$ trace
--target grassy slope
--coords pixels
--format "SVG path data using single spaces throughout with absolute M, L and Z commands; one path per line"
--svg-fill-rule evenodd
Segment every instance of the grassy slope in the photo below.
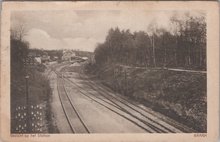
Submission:
M 30 77 L 28 81 L 29 87 L 29 101 L 31 105 L 37 105 L 41 104 L 46 103 L 46 107 L 44 111 L 45 111 L 46 117 L 48 125 L 48 131 L 52 131 L 50 130 L 53 129 L 50 123 L 51 115 L 50 106 L 48 105 L 50 100 L 51 90 L 50 85 L 49 87 L 49 82 L 45 76 L 43 76 L 42 72 L 39 72 L 39 70 L 41 71 L 45 70 L 41 67 L 40 68 L 36 67 L 38 68 L 28 69 L 28 72 Z M 26 103 L 26 93 L 24 74 L 22 73 L 18 74 L 14 73 L 17 71 L 12 71 L 11 82 L 11 113 L 12 123 L 13 125 L 14 112 L 16 107 L 19 106 L 24 106 Z M 12 131 L 14 131 L 14 127 L 12 127 Z
M 120 93 L 138 101 L 168 116 L 193 128 L 199 132 L 206 132 L 207 123 L 206 122 L 207 115 L 206 84 L 206 74 L 179 72 L 165 70 L 141 69 L 133 69 L 135 68 L 126 69 L 126 75 L 123 68 L 115 65 L 111 65 L 100 68 L 93 69 L 93 74 L 95 74 L 102 80 L 105 85 L 115 90 Z M 119 70 L 119 72 L 114 74 L 114 70 Z M 86 69 L 92 70 L 90 67 Z

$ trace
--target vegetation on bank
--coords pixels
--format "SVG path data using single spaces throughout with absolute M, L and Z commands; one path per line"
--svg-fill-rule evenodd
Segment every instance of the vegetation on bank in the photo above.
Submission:
M 206 78 L 206 74 L 183 72 L 179 72 L 162 69 L 148 69 L 128 68 L 118 65 L 113 64 L 111 65 L 107 65 L 102 68 L 97 68 L 93 66 L 86 66 L 87 74 L 93 75 L 97 79 L 103 84 L 116 92 L 129 98 L 137 101 L 146 106 L 151 108 L 156 111 L 160 112 L 165 115 L 194 129 L 199 132 L 206 132 L 207 128 L 207 113 Z
M 12 35 L 10 45 L 11 43 L 11 97 L 10 95 L 11 101 L 11 132 L 14 133 L 21 132 L 25 132 L 25 127 L 26 129 L 27 124 L 22 124 L 28 121 L 23 120 L 27 115 L 25 110 L 26 106 L 26 83 L 25 76 L 27 75 L 29 76 L 27 85 L 28 83 L 29 109 L 33 112 L 34 106 L 41 106 L 42 110 L 42 119 L 43 124 L 42 128 L 42 132 L 55 131 L 50 129 L 55 129 L 55 126 L 52 125 L 51 118 L 51 112 L 49 104 L 50 100 L 51 90 L 48 79 L 42 74 L 46 68 L 43 64 L 29 65 L 25 66 L 23 60 L 27 58 L 29 51 L 29 44 L 21 38 L 23 36 L 16 36 Z M 31 119 L 31 123 L 36 123 L 34 122 L 38 120 L 32 120 L 33 115 L 29 118 Z M 37 129 L 33 129 L 32 132 L 41 132 Z M 18 117 L 22 117 L 19 120 Z M 39 109 L 38 114 L 41 110 Z M 22 112 L 24 109 L 24 113 Z M 41 118 L 38 119 L 41 120 Z

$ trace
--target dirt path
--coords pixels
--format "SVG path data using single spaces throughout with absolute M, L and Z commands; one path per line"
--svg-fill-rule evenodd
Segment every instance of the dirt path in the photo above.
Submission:
M 171 68 L 163 67 L 165 68 L 159 67 L 156 67 L 151 69 L 160 70 L 161 70 L 161 69 L 173 71 L 184 72 L 199 73 L 205 74 L 208 72 L 206 71 L 193 70 L 181 69 L 175 68 Z M 125 68 L 130 68 L 143 69 L 147 69 L 144 67 L 136 67 L 125 65 L 118 65 Z

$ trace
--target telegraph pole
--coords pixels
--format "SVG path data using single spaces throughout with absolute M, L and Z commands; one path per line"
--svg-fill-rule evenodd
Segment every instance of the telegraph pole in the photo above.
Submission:
M 26 117 L 27 131 L 27 133 L 30 133 L 31 131 L 30 124 L 30 120 L 29 105 L 29 88 L 28 84 L 29 86 L 28 82 L 29 76 L 27 71 L 27 67 L 29 59 L 27 57 L 24 61 L 25 71 L 25 89 L 26 87 L 25 91 L 26 95 L 25 94 L 26 100 L 26 115 L 27 113 Z
M 29 89 L 28 85 L 28 81 L 29 77 L 26 73 L 25 79 L 26 85 L 26 108 L 27 118 L 26 116 L 27 120 L 27 123 L 26 121 L 27 125 L 27 132 L 30 133 L 31 131 L 30 124 L 30 120 L 29 107 L 29 91 L 28 87 Z

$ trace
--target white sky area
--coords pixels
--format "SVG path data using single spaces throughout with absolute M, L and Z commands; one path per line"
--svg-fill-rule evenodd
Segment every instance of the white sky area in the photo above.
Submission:
M 162 27 L 169 29 L 170 27 L 170 23 L 169 19 L 176 12 L 172 11 L 153 11 L 155 12 L 147 11 L 101 11 L 77 10 L 79 11 L 17 11 L 12 14 L 11 19 L 11 23 L 12 29 L 17 25 L 24 25 L 28 34 L 24 37 L 30 44 L 30 48 L 47 49 L 47 50 L 54 49 L 77 49 L 85 51 L 93 51 L 98 43 L 102 43 L 104 42 L 109 29 L 112 28 L 118 27 L 125 30 L 128 29 L 132 32 L 141 30 L 147 32 L 148 26 L 153 20 L 159 27 Z M 199 13 L 194 12 L 194 16 Z M 177 16 L 181 17 L 181 13 Z

